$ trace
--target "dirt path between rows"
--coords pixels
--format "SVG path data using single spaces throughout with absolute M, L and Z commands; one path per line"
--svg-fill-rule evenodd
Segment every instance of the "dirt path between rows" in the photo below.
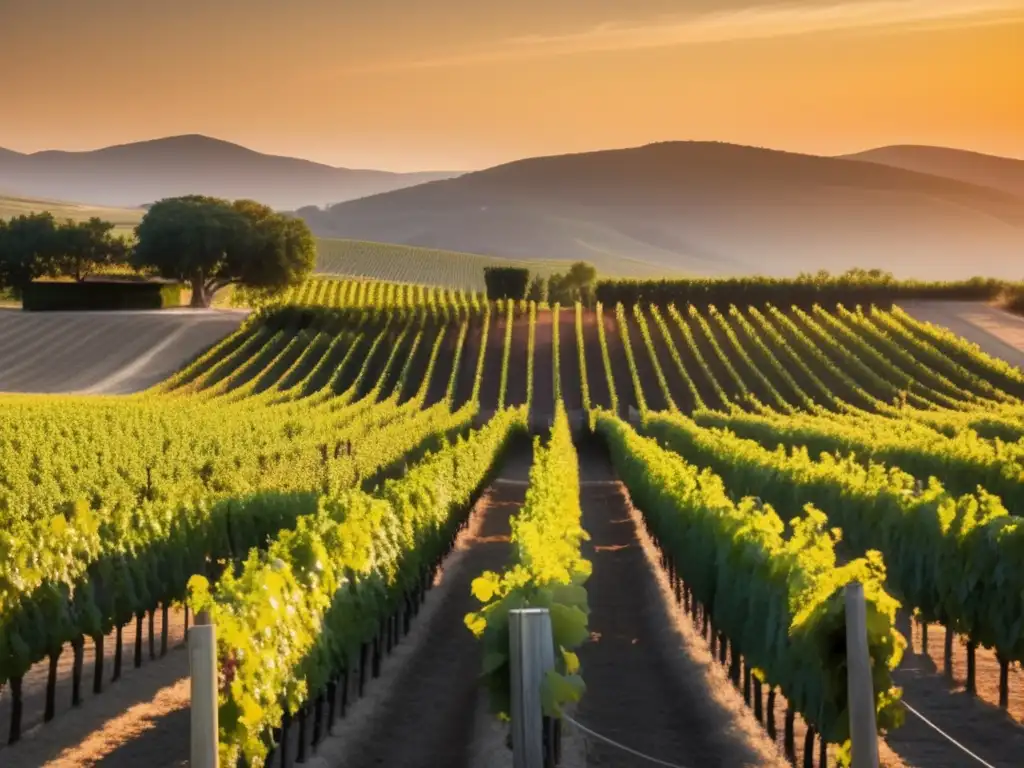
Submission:
M 512 406 L 522 405 L 526 403 L 527 389 L 527 374 L 529 327 L 529 315 L 517 312 L 513 324 L 509 361 L 507 375 L 505 406 Z
M 585 547 L 594 567 L 588 585 L 591 639 L 580 651 L 582 670 L 588 689 L 578 710 L 579 723 L 628 747 L 663 761 L 695 768 L 738 768 L 742 766 L 782 766 L 786 764 L 743 704 L 741 698 L 695 637 L 677 617 L 665 596 L 641 539 L 624 486 L 617 481 L 605 449 L 597 441 L 587 440 L 580 444 L 583 520 L 592 540 Z M 648 768 L 652 763 L 590 738 L 586 740 L 588 767 Z
M 562 398 L 568 411 L 575 411 L 582 408 L 582 375 L 580 369 L 578 340 L 576 328 L 576 314 L 574 305 L 561 309 L 559 320 L 560 382 Z
M 583 316 L 584 358 L 589 392 L 592 407 L 610 409 L 611 401 L 607 375 L 604 365 L 596 313 L 592 310 L 585 310 Z
M 464 626 L 464 615 L 480 606 L 470 593 L 471 581 L 485 570 L 501 570 L 509 559 L 509 519 L 523 503 L 531 458 L 531 444 L 525 439 L 510 448 L 498 479 L 487 489 L 476 506 L 470 527 L 460 538 L 454 554 L 444 563 L 438 586 L 427 597 L 436 603 L 428 607 L 390 661 L 393 665 L 374 685 L 368 697 L 354 705 L 345 719 L 335 727 L 333 737 L 319 747 L 316 765 L 358 768 L 397 766 L 404 768 L 483 768 L 478 755 L 487 749 L 494 750 L 494 732 L 483 707 L 478 682 L 482 661 L 481 645 Z
M 71 710 L 72 692 L 73 650 L 69 644 L 65 646 L 59 659 L 55 697 L 56 718 L 50 723 L 43 724 L 48 667 L 48 660 L 35 664 L 23 678 L 22 685 L 23 710 L 22 731 L 24 736 L 34 729 L 48 732 L 59 727 L 64 715 L 93 709 L 99 701 L 110 695 L 121 697 L 121 701 L 138 701 L 132 697 L 139 680 L 149 676 L 151 667 L 171 663 L 169 658 L 150 659 L 149 650 L 148 621 L 143 624 L 143 662 L 140 668 L 134 668 L 135 624 L 133 620 L 122 629 L 122 678 L 116 682 L 111 682 L 114 668 L 115 632 L 111 632 L 103 641 L 103 690 L 98 694 L 93 694 L 93 688 L 96 653 L 94 641 L 86 639 L 83 650 L 83 669 L 80 693 L 82 700 L 81 709 Z M 18 747 L 7 747 L 12 699 L 9 686 L 5 685 L 0 694 L 0 765 L 6 765 L 6 757 Z M 172 656 L 184 641 L 184 612 L 179 607 L 168 614 L 168 656 Z M 158 610 L 154 616 L 155 650 L 159 656 L 161 646 L 162 616 Z
M 480 406 L 482 411 L 496 411 L 498 406 L 498 398 L 500 393 L 502 366 L 504 352 L 507 314 L 503 311 L 492 310 L 492 323 L 489 331 L 480 391 Z
M 1010 768 L 1024 763 L 1024 728 L 1009 715 L 981 698 L 968 696 L 965 691 L 957 690 L 941 676 L 941 668 L 935 662 L 941 663 L 943 636 L 939 625 L 933 625 L 929 640 L 929 655 L 921 654 L 920 629 L 910 626 L 906 616 L 902 614 L 898 628 L 912 643 L 893 679 L 903 688 L 905 702 L 943 731 L 996 768 Z M 908 765 L 923 768 L 978 768 L 981 763 L 948 741 L 913 713 L 907 712 L 905 725 L 886 736 L 887 745 Z M 998 666 L 991 654 L 979 652 L 977 673 L 979 694 L 997 694 Z M 1012 674 L 1011 679 L 1011 709 L 1019 712 L 1021 703 L 1020 674 Z M 954 673 L 961 673 L 965 665 L 965 651 L 957 641 L 954 645 Z
M 21 742 L 0 752 L 0 764 L 8 768 L 76 768 L 101 764 L 108 766 L 168 768 L 187 765 L 189 749 L 189 700 L 188 657 L 184 647 L 177 647 L 164 659 L 136 670 L 101 695 L 89 701 L 81 708 L 66 712 L 50 723 L 42 725 L 25 735 Z
M 453 409 L 456 410 L 469 401 L 475 382 L 475 375 L 480 353 L 485 320 L 483 316 L 475 316 L 470 320 L 457 374 Z
M 531 405 L 531 416 L 542 423 L 549 421 L 554 416 L 554 372 L 553 349 L 553 313 L 549 310 L 537 311 L 534 345 L 533 398 Z
M 426 400 L 423 407 L 428 407 L 442 401 L 446 396 L 453 369 L 460 327 L 458 322 L 451 322 L 441 331 L 444 335 L 438 354 L 428 387 Z
M 619 417 L 628 418 L 630 407 L 638 409 L 635 387 L 632 378 L 622 339 L 614 311 L 605 311 L 602 314 L 605 336 L 608 349 L 615 389 L 619 405 Z

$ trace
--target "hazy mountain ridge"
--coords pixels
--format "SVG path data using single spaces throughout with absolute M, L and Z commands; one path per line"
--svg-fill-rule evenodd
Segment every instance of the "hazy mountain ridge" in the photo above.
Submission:
M 371 170 L 339 168 L 295 158 L 260 153 L 232 143 L 199 135 L 185 135 L 125 144 L 84 152 L 49 150 L 26 154 L 0 148 L 0 187 L 27 197 L 79 200 L 93 204 L 130 207 L 139 206 L 167 196 L 195 193 L 232 198 L 253 198 L 279 209 L 293 209 L 309 205 L 321 206 L 453 176 L 455 172 L 399 173 Z
M 318 234 L 394 242 L 520 258 L 588 259 L 598 265 L 626 257 L 700 274 L 768 273 L 781 275 L 822 268 L 838 271 L 852 266 L 881 267 L 909 277 L 953 277 L 978 273 L 1018 277 L 1024 272 L 1024 205 L 1007 191 L 871 162 L 823 157 L 712 142 L 665 142 L 641 147 L 527 159 L 449 179 L 346 202 L 322 212 L 302 212 Z
M 995 156 L 971 151 L 919 145 L 894 145 L 843 156 L 846 159 L 872 162 L 945 177 L 985 186 L 1011 193 L 1024 199 L 1024 160 Z

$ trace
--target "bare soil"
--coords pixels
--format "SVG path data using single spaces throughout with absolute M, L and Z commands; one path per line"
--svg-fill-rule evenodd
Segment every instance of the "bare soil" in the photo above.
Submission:
M 572 411 L 582 409 L 582 380 L 580 371 L 575 306 L 561 309 L 559 321 L 560 374 L 562 398 L 568 411 Z
M 605 333 L 616 393 L 619 401 L 619 415 L 624 418 L 628 417 L 628 411 L 630 407 L 638 409 L 636 394 L 618 325 L 613 311 L 604 311 L 602 316 L 605 328 Z
M 580 651 L 582 670 L 588 689 L 576 717 L 581 724 L 617 742 L 659 760 L 692 767 L 782 766 L 786 764 L 761 730 L 696 637 L 679 621 L 659 579 L 623 486 L 617 480 L 603 447 L 589 439 L 580 446 L 584 526 L 592 537 L 586 551 L 593 564 L 593 574 L 588 584 L 591 639 Z M 646 767 L 652 763 L 587 736 L 587 766 Z
M 522 405 L 526 403 L 527 389 L 527 368 L 529 328 L 529 320 L 528 315 L 518 313 L 514 318 L 508 369 L 505 405 L 510 406 Z
M 454 322 L 448 324 L 442 331 L 444 337 L 439 350 L 428 388 L 425 408 L 442 401 L 446 397 L 453 366 L 455 354 L 459 333 L 459 324 Z
M 542 422 L 550 420 L 554 414 L 554 375 L 553 352 L 553 313 L 549 310 L 537 311 L 534 342 L 533 399 L 531 406 L 531 416 Z
M 1019 718 L 1024 708 L 1021 670 L 1010 670 L 1010 713 L 998 710 L 998 665 L 993 654 L 979 649 L 976 658 L 978 697 L 971 697 L 962 688 L 966 673 L 966 646 L 959 637 L 954 640 L 954 681 L 946 680 L 942 674 L 944 629 L 937 625 L 930 626 L 928 655 L 921 653 L 921 629 L 915 624 L 912 628 L 906 615 L 901 615 L 899 629 L 911 642 L 903 662 L 893 677 L 904 690 L 904 701 L 944 732 L 996 768 L 1021 766 L 1024 753 L 1024 730 L 1012 714 Z M 909 766 L 948 768 L 977 768 L 978 762 L 944 738 L 912 713 L 907 712 L 905 725 L 886 736 L 887 745 Z
M 502 362 L 504 354 L 505 337 L 507 322 L 507 315 L 503 312 L 494 312 L 492 318 L 492 324 L 489 332 L 480 393 L 481 409 L 485 411 L 493 411 L 497 409 L 501 382 Z
M 424 331 L 420 343 L 414 353 L 413 358 L 401 397 L 401 402 L 405 402 L 415 396 L 422 383 L 423 374 L 427 367 L 432 349 L 437 337 L 438 329 L 428 326 Z
M 501 570 L 509 558 L 509 518 L 523 503 L 531 458 L 531 444 L 526 439 L 510 449 L 500 474 L 483 495 L 475 508 L 470 527 L 463 533 L 452 556 L 445 561 L 437 587 L 429 595 L 435 602 L 420 616 L 412 633 L 406 638 L 367 698 L 358 702 L 335 729 L 333 737 L 319 746 L 317 764 L 364 768 L 379 766 L 476 768 L 475 756 L 500 750 L 503 734 L 492 727 L 477 684 L 482 663 L 481 645 L 464 626 L 464 615 L 480 606 L 470 593 L 471 581 L 485 570 Z
M 143 624 L 143 664 L 139 669 L 134 668 L 135 622 L 131 622 L 122 629 L 122 675 L 119 681 L 111 683 L 114 667 L 115 643 L 116 631 L 111 632 L 104 640 L 103 690 L 98 694 L 93 694 L 93 686 L 96 652 L 93 640 L 86 639 L 83 650 L 83 667 L 81 687 L 82 710 L 89 710 L 110 693 L 134 685 L 133 680 L 150 667 L 164 664 L 168 659 L 159 657 L 161 645 L 162 615 L 158 609 L 154 618 L 156 661 L 150 658 L 149 649 L 148 621 Z M 62 650 L 58 664 L 55 700 L 55 720 L 43 725 L 46 690 L 49 666 L 48 659 L 35 664 L 23 678 L 22 685 L 23 708 L 22 731 L 23 735 L 37 726 L 48 730 L 56 726 L 66 713 L 71 712 L 72 690 L 73 650 L 69 643 Z M 6 759 L 12 700 L 9 686 L 3 686 L 0 695 L 0 765 L 6 764 Z M 169 612 L 168 627 L 168 658 L 184 641 L 184 613 L 179 607 Z
M 0 391 L 52 393 L 65 392 L 87 392 L 101 394 L 118 394 L 140 391 L 161 381 L 201 352 L 237 329 L 245 317 L 246 312 L 215 310 L 171 310 L 104 312 L 58 312 L 28 313 L 17 310 L 2 310 L 0 314 L 0 358 L 5 362 L 0 374 Z
M 588 310 L 583 313 L 583 329 L 585 364 L 589 392 L 592 407 L 610 409 L 611 401 L 607 374 L 604 366 L 597 322 L 596 312 Z
M 87 699 L 81 708 L 65 709 L 51 723 L 41 724 L 25 733 L 21 741 L 0 751 L 0 764 L 8 768 L 37 768 L 41 766 L 68 768 L 101 764 L 126 768 L 143 765 L 164 768 L 188 765 L 189 704 L 188 657 L 183 645 L 178 644 L 164 659 L 143 665 L 140 669 L 126 669 L 122 679 L 97 696 Z
M 457 374 L 455 391 L 454 408 L 457 409 L 466 403 L 471 398 L 474 382 L 478 359 L 480 354 L 484 321 L 484 317 L 474 317 L 470 321 L 460 361 L 459 370 Z

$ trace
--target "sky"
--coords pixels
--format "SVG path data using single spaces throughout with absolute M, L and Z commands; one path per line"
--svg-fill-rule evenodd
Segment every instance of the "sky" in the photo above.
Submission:
M 396 170 L 469 170 L 524 157 L 630 146 L 675 139 L 717 140 L 821 154 L 836 154 L 896 143 L 935 144 L 1024 158 L 1024 0 L 513 0 L 178 0 L 174 3 L 122 0 L 0 0 L 0 147 L 26 152 L 47 149 L 80 150 L 169 135 L 200 133 L 236 142 L 260 151 L 295 156 L 339 166 Z

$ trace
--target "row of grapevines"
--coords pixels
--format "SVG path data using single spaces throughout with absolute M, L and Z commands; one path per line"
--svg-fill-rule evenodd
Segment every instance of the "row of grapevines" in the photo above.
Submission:
M 678 409 L 673 399 L 655 348 L 646 319 L 640 305 L 636 303 L 633 307 L 634 317 L 641 332 L 641 336 L 656 376 L 661 391 L 669 410 L 677 411 Z
M 669 305 L 668 310 L 670 315 L 682 334 L 687 346 L 687 352 L 697 361 L 699 368 L 709 382 L 719 398 L 722 407 L 729 409 L 736 407 L 732 402 L 713 373 L 697 344 L 689 323 L 683 318 L 674 305 Z
M 685 383 L 696 408 L 702 409 L 707 407 L 692 377 L 681 359 L 679 351 L 673 339 L 669 328 L 657 306 L 651 304 L 650 311 L 660 331 L 664 345 L 668 350 L 671 358 L 680 376 Z
M 583 308 L 581 303 L 577 302 L 575 305 L 575 327 L 577 346 L 580 381 L 581 390 L 582 406 L 585 412 L 589 412 L 591 405 L 590 393 L 587 373 L 585 351 L 585 343 L 583 327 Z
M 472 582 L 472 593 L 483 605 L 481 609 L 465 617 L 466 625 L 484 644 L 484 673 L 495 709 L 501 714 L 508 714 L 510 703 L 509 610 L 531 607 L 548 608 L 551 615 L 557 667 L 545 679 L 542 691 L 545 715 L 560 717 L 562 706 L 579 700 L 585 688 L 579 673 L 579 662 L 573 650 L 587 639 L 588 604 L 584 585 L 591 572 L 591 564 L 581 555 L 580 546 L 588 537 L 582 526 L 579 493 L 579 468 L 568 420 L 563 404 L 558 401 L 548 444 L 543 446 L 535 439 L 534 457 L 525 504 L 511 523 L 511 539 L 515 548 L 514 564 L 502 574 L 487 571 Z
M 809 411 L 819 410 L 820 406 L 804 390 L 796 380 L 788 369 L 777 357 L 774 352 L 765 342 L 757 330 L 735 306 L 731 306 L 729 311 L 730 317 L 743 330 L 747 337 L 759 350 L 779 376 L 784 380 L 796 397 L 799 404 Z M 786 412 L 793 412 L 795 408 L 787 401 L 780 409 Z M 832 400 L 831 393 L 825 392 L 826 399 Z
M 924 356 L 935 366 L 944 371 L 947 376 L 954 376 L 968 386 L 983 399 L 999 402 L 1020 403 L 1018 399 L 998 388 L 984 378 L 974 373 L 922 337 L 916 336 L 912 333 L 896 318 L 889 313 L 871 307 L 871 318 L 882 328 L 919 359 Z
M 470 398 L 470 402 L 475 403 L 479 403 L 479 397 L 482 381 L 491 322 L 491 315 L 490 304 L 484 306 L 479 354 L 474 375 L 474 381 Z
M 468 321 L 464 320 L 460 325 L 457 339 L 455 352 L 446 392 L 445 400 L 451 407 L 454 403 L 455 395 L 459 369 L 459 365 L 464 347 L 466 337 L 468 330 Z
M 631 343 L 627 319 L 623 305 L 620 303 L 616 305 L 616 320 L 618 327 L 620 339 L 623 345 L 638 407 L 641 413 L 647 412 L 647 407 Z
M 929 621 L 938 621 L 985 646 L 996 648 L 1002 659 L 1024 660 L 1024 637 L 1019 630 L 1024 621 L 1024 520 L 1010 516 L 998 498 L 982 490 L 959 497 L 951 494 L 934 478 L 925 487 L 911 476 L 895 468 L 823 454 L 819 461 L 811 461 L 805 449 L 773 452 L 730 433 L 704 429 L 687 419 L 659 415 L 648 420 L 644 430 L 688 458 L 707 465 L 723 476 L 730 490 L 781 504 L 813 504 L 826 511 L 831 523 L 842 528 L 844 539 L 855 551 L 880 550 L 885 557 L 889 584 L 895 594 Z
M 688 310 L 690 318 L 698 324 L 705 338 L 710 344 L 718 359 L 725 369 L 740 392 L 740 400 L 748 404 L 750 408 L 757 411 L 764 410 L 765 406 L 761 402 L 749 389 L 746 383 L 736 370 L 728 356 L 721 347 L 709 324 L 697 308 L 691 305 Z M 714 310 L 714 306 L 709 306 L 708 311 Z
M 932 387 L 971 407 L 977 407 L 988 402 L 973 393 L 959 386 L 944 375 L 930 367 L 899 344 L 887 333 L 872 322 L 857 306 L 852 312 L 840 304 L 837 308 L 837 315 L 854 331 L 863 337 L 867 343 L 883 351 L 890 356 L 917 381 L 926 382 Z
M 602 303 L 598 303 L 596 307 L 596 318 L 603 364 L 609 389 L 611 407 L 614 413 L 619 413 L 619 404 L 607 340 L 607 335 L 605 331 Z
M 1024 385 L 1024 373 L 1017 367 L 985 353 L 979 345 L 945 328 L 926 322 L 918 321 L 899 307 L 892 307 L 891 316 L 907 328 L 928 340 L 934 345 L 975 368 L 987 376 L 1000 377 L 1009 383 L 1017 385 Z
M 232 555 L 239 556 L 309 507 L 309 492 L 325 488 L 342 489 L 397 460 L 432 435 L 467 428 L 472 415 L 471 408 L 453 415 L 442 406 L 387 420 L 372 412 L 334 437 L 339 441 L 333 451 L 325 444 L 310 443 L 302 452 L 292 451 L 278 472 L 263 471 L 264 489 L 243 495 L 167 493 L 152 499 L 123 498 L 96 511 L 83 502 L 34 521 L 9 521 L 0 531 L 0 545 L 6 554 L 0 575 L 0 681 L 20 676 L 34 663 L 84 635 L 99 640 L 114 627 L 183 596 L 185 580 L 214 561 Z M 348 442 L 358 446 L 351 454 L 341 454 L 338 448 Z M 259 468 L 258 454 L 252 459 Z
M 507 305 L 505 334 L 503 348 L 502 364 L 498 402 L 498 410 L 502 409 L 505 405 L 508 381 L 509 360 L 510 358 L 514 320 L 515 306 L 514 302 L 509 301 Z
M 962 405 L 962 401 L 933 388 L 909 374 L 854 331 L 835 314 L 827 311 L 818 305 L 812 308 L 813 318 L 827 326 L 837 346 L 843 349 L 848 356 L 863 361 L 870 361 L 900 393 L 906 392 L 909 403 L 922 408 L 931 408 L 933 403 L 944 407 L 957 408 Z M 800 309 L 797 316 L 810 317 Z
M 220 695 L 220 761 L 233 766 L 241 759 L 260 766 L 273 745 L 271 735 L 286 713 L 295 713 L 304 700 L 316 696 L 339 671 L 351 666 L 361 644 L 373 638 L 385 617 L 399 607 L 445 550 L 475 495 L 491 475 L 506 444 L 524 418 L 521 409 L 499 412 L 484 428 L 420 461 L 401 479 L 388 481 L 374 497 L 354 490 L 320 499 L 317 512 L 299 518 L 293 530 L 281 533 L 264 552 L 252 552 L 237 576 L 228 571 L 213 588 L 201 575 L 189 582 L 192 608 L 207 611 L 217 627 L 219 665 L 225 678 Z
M 721 479 L 641 436 L 621 420 L 602 413 L 597 428 L 608 444 L 615 467 L 644 518 L 696 599 L 712 613 L 714 624 L 755 668 L 758 678 L 781 690 L 794 709 L 830 743 L 843 745 L 841 760 L 848 760 L 849 726 L 845 649 L 844 586 L 855 579 L 864 585 L 868 616 L 868 641 L 879 730 L 884 730 L 900 723 L 899 690 L 894 687 L 890 674 L 900 660 L 906 641 L 893 629 L 898 603 L 884 590 L 885 568 L 877 551 L 839 567 L 835 551 L 838 540 L 823 514 L 810 506 L 786 525 L 772 507 L 749 498 L 733 503 Z
M 1019 509 L 1024 505 L 1024 488 L 1018 479 L 1024 474 L 1024 457 L 1021 446 L 985 440 L 970 431 L 947 437 L 913 421 L 868 416 L 839 418 L 796 415 L 784 418 L 752 415 L 700 413 L 693 416 L 703 426 L 726 428 L 743 437 L 753 439 L 769 448 L 782 445 L 792 448 L 803 447 L 813 456 L 823 452 L 853 453 L 860 460 L 873 460 L 896 466 L 923 481 L 934 475 L 953 493 L 972 493 L 979 485 L 1000 496 L 1009 509 Z
M 792 407 L 753 360 L 740 341 L 728 320 L 722 313 L 712 306 L 707 313 L 715 320 L 733 349 L 751 372 L 754 379 L 763 391 L 765 400 L 771 399 L 771 407 L 775 407 L 783 411 L 791 411 Z M 734 318 L 740 315 L 735 306 L 730 306 L 730 313 Z
M 845 397 L 839 396 L 831 396 L 831 403 L 838 411 L 847 411 L 854 405 L 876 411 L 884 411 L 887 405 L 862 388 L 840 367 L 833 362 L 825 352 L 787 317 L 770 304 L 766 308 L 767 316 L 751 306 L 750 313 L 777 341 L 780 345 L 791 348 L 794 357 L 809 376 L 813 377 L 822 392 L 830 392 L 829 386 L 824 383 L 823 377 L 829 376 Z M 808 355 L 820 368 L 820 375 L 814 372 L 805 361 L 802 353 Z
M 856 372 L 860 383 L 871 386 L 875 395 L 880 401 L 876 408 L 880 412 L 891 412 L 894 406 L 885 407 L 884 403 L 897 403 L 904 401 L 917 407 L 928 408 L 935 407 L 933 403 L 912 390 L 914 385 L 903 391 L 893 382 L 881 375 L 863 361 L 860 356 L 849 349 L 840 342 L 831 331 L 820 323 L 813 317 L 799 308 L 793 307 L 791 311 L 795 319 L 802 327 L 807 329 L 816 342 L 838 359 L 837 365 L 842 369 L 848 369 Z

